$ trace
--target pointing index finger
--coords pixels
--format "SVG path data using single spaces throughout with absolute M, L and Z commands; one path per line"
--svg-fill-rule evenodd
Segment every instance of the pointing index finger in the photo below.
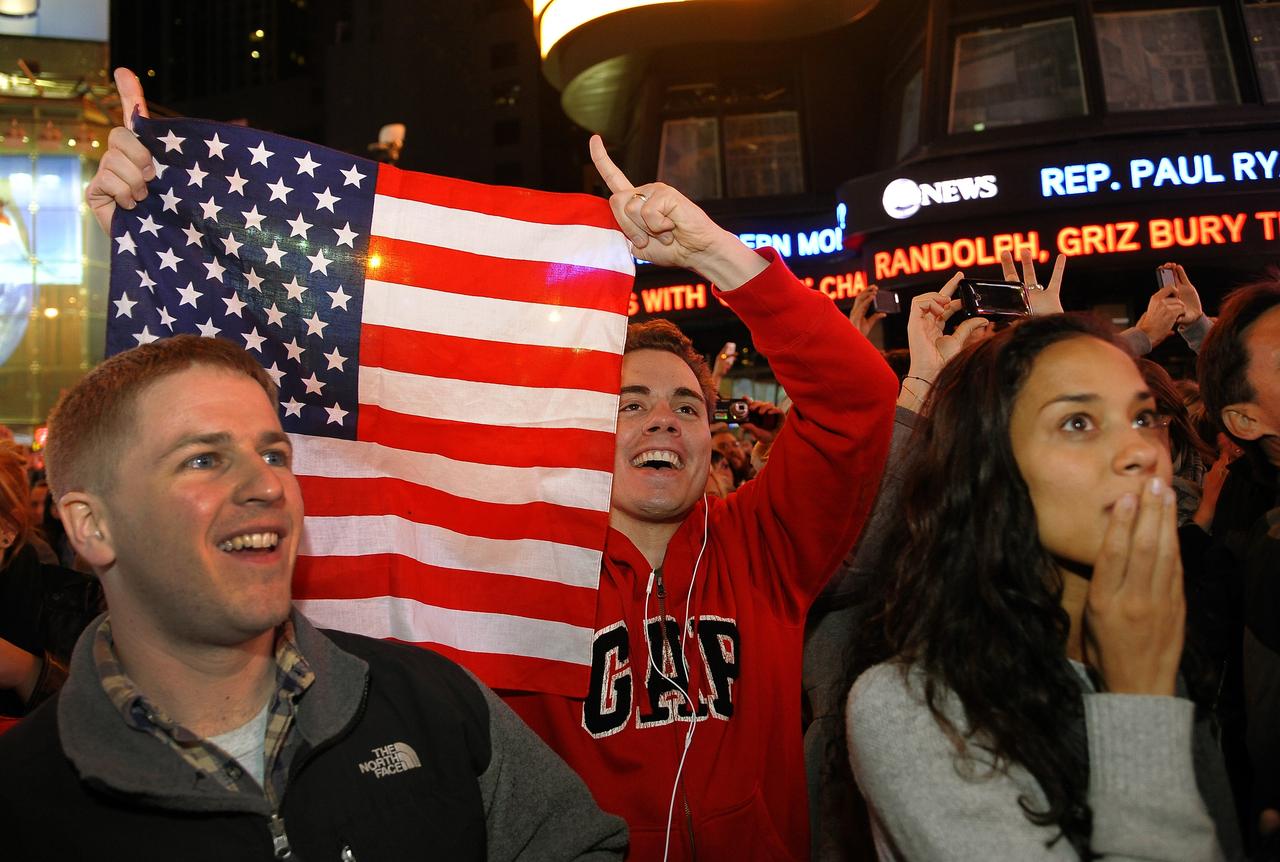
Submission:
M 625 192 L 635 188 L 608 155 L 600 135 L 592 135 L 589 142 L 589 148 L 593 163 L 602 179 L 612 193 Z

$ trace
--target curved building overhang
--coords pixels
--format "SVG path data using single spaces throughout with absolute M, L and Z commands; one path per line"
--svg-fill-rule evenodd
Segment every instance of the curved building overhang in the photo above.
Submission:
M 712 42 L 755 42 L 794 38 L 829 30 L 854 21 L 878 5 L 879 0 L 529 0 L 546 78 L 561 91 L 564 110 L 576 123 L 592 131 L 617 134 L 623 124 L 629 98 L 646 71 L 649 54 L 657 49 Z

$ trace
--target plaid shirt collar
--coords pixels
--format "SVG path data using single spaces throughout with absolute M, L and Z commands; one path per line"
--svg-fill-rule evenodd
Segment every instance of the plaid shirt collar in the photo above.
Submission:
M 158 707 L 150 702 L 123 670 L 116 652 L 108 616 L 98 627 L 93 640 L 93 657 L 102 687 L 129 727 L 152 736 L 174 751 L 197 770 L 214 778 L 226 789 L 236 792 L 264 792 L 272 807 L 277 807 L 288 772 L 287 743 L 293 728 L 297 700 L 314 681 L 315 675 L 297 647 L 292 620 L 286 621 L 278 631 L 275 650 L 276 690 L 268 709 L 268 720 L 265 738 L 266 788 L 260 788 L 235 760 L 211 743 L 173 721 Z

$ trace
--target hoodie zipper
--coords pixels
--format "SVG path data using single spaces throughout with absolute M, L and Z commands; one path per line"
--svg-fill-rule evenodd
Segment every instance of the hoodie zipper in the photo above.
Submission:
M 276 859 L 285 860 L 292 858 L 292 853 L 283 819 L 278 812 L 273 812 L 270 818 L 269 823 L 273 846 L 273 853 Z
M 351 721 L 322 744 L 311 749 L 304 755 L 303 759 L 292 767 L 282 796 L 270 817 L 268 823 L 273 845 L 273 854 L 277 860 L 293 860 L 294 858 L 281 812 L 288 787 L 304 768 L 320 754 L 335 744 L 349 732 L 362 718 L 366 707 L 369 685 L 368 675 L 366 673 L 359 706 Z M 350 853 L 349 847 L 344 849 L 344 853 Z
M 679 789 L 681 796 L 686 828 L 689 841 L 691 859 L 696 861 L 697 855 L 690 807 L 685 784 L 682 774 Z M 665 627 L 667 616 L 665 603 L 666 593 L 661 567 L 655 569 L 658 602 L 661 624 L 661 630 L 665 639 Z M 690 720 L 696 721 L 696 709 Z M 686 685 L 692 686 L 691 680 L 686 680 Z M 680 750 L 682 757 L 684 753 L 682 743 Z M 681 663 L 683 664 L 683 652 L 681 648 Z M 678 718 L 678 704 L 675 710 Z M 677 644 L 683 639 L 678 637 Z M 674 722 L 679 728 L 679 721 Z M 692 700 L 692 692 L 688 697 Z M 688 675 L 686 665 L 686 677 Z

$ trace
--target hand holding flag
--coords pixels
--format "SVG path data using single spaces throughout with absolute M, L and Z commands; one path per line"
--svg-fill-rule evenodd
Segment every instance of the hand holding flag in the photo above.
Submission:
M 115 79 L 122 104 L 125 122 L 131 128 L 117 127 L 109 134 L 108 148 L 100 163 L 100 169 L 91 181 L 86 192 L 87 201 L 104 232 L 110 234 L 111 222 L 116 206 L 131 210 L 148 195 L 146 183 L 154 179 L 156 172 L 150 153 L 131 131 L 135 109 L 144 119 L 149 116 L 141 85 L 137 77 L 132 71 L 122 67 L 115 70 Z

